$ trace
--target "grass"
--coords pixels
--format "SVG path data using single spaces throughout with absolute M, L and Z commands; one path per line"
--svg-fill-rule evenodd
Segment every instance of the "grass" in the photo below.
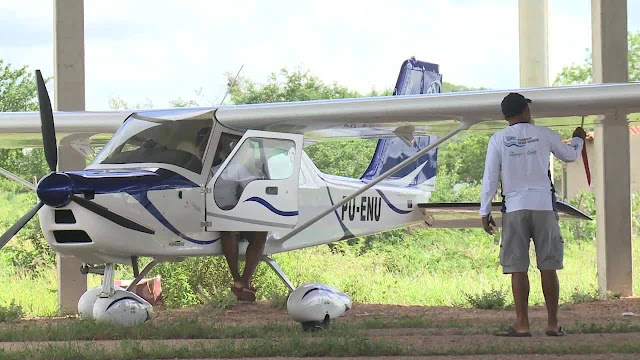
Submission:
M 147 323 L 139 326 L 127 328 L 105 324 L 98 324 L 92 321 L 70 319 L 44 325 L 24 323 L 0 326 L 0 342 L 72 341 L 129 340 L 199 339 L 253 339 L 264 338 L 275 339 L 293 335 L 307 336 L 298 324 L 294 323 L 261 325 L 257 326 L 227 326 L 217 323 L 204 322 L 197 318 L 189 318 L 156 323 Z M 493 333 L 496 327 L 489 323 L 479 325 L 470 320 L 459 320 L 443 322 L 432 321 L 426 316 L 389 318 L 375 317 L 349 322 L 333 321 L 329 336 L 348 337 L 366 330 L 379 329 L 451 329 L 456 334 L 482 334 Z M 640 333 L 640 324 L 627 321 L 611 321 L 607 323 L 589 324 L 576 323 L 565 327 L 572 334 L 587 334 Z M 307 334 L 312 337 L 319 334 Z
M 512 298 L 507 290 L 510 285 L 510 278 L 502 274 L 497 260 L 499 248 L 491 240 L 476 236 L 467 240 L 450 236 L 440 238 L 441 242 L 433 242 L 423 249 L 417 249 L 404 260 L 396 252 L 379 250 L 361 255 L 332 253 L 325 247 L 310 248 L 274 256 L 283 269 L 295 283 L 319 282 L 328 284 L 349 294 L 355 302 L 410 305 L 483 307 L 494 306 L 512 306 Z M 25 316 L 54 316 L 57 312 L 57 288 L 56 271 L 52 268 L 40 271 L 36 276 L 16 270 L 10 266 L 2 266 L 0 270 L 0 289 L 10 289 L 0 292 L 0 306 L 7 306 L 13 302 L 23 307 Z M 561 304 L 596 300 L 597 277 L 595 244 L 583 242 L 579 244 L 568 243 L 565 250 L 565 269 L 559 272 L 561 288 Z M 270 300 L 277 308 L 285 303 L 284 287 L 265 265 L 261 265 L 258 270 L 263 290 L 259 294 L 263 300 Z M 535 257 L 532 257 L 532 267 L 529 275 L 531 283 L 530 305 L 543 305 L 539 271 L 535 271 Z M 200 295 L 215 307 L 225 308 L 233 303 L 233 299 L 223 291 L 217 292 L 209 290 L 206 294 L 203 290 Z M 640 262 L 640 240 L 634 239 L 634 263 Z M 640 293 L 640 271 L 634 273 L 634 293 Z M 99 285 L 99 276 L 90 277 L 90 286 Z M 506 292 L 503 303 L 496 289 Z M 424 236 L 418 232 L 414 237 Z M 483 298 L 489 302 L 482 303 Z
M 166 359 L 207 358 L 237 358 L 277 356 L 286 357 L 317 357 L 338 356 L 342 357 L 355 356 L 369 357 L 382 356 L 424 356 L 447 355 L 524 354 L 552 354 L 556 355 L 626 353 L 640 353 L 640 344 L 605 344 L 601 345 L 591 344 L 540 344 L 522 341 L 498 344 L 483 343 L 461 346 L 455 344 L 433 347 L 424 347 L 413 345 L 400 345 L 391 343 L 385 339 L 369 338 L 356 334 L 345 337 L 323 335 L 311 337 L 295 334 L 276 339 L 251 339 L 242 341 L 224 340 L 206 343 L 202 342 L 192 342 L 185 344 L 176 344 L 157 342 L 150 343 L 128 340 L 123 341 L 108 350 L 94 343 L 72 343 L 37 345 L 30 345 L 18 350 L 0 350 L 0 358 L 8 360 L 28 358 L 32 360 L 49 359 L 65 360 L 70 359 L 136 359 L 143 358 Z

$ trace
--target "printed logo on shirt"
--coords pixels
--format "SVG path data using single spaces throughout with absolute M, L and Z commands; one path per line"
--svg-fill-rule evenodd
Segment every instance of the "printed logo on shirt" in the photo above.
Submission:
M 517 138 L 513 136 L 505 136 L 504 140 L 503 142 L 505 147 L 524 147 L 526 144 L 538 142 L 540 140 L 537 138 L 528 137 L 526 138 Z
M 510 151 L 509 154 L 510 157 L 518 157 L 524 155 L 523 153 L 513 152 L 515 151 Z
M 537 150 L 535 149 L 530 149 L 527 151 L 527 155 L 535 155 L 537 154 Z

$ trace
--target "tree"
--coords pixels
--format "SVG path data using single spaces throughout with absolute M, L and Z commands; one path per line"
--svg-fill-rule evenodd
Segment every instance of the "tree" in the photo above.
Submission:
M 39 108 L 36 100 L 37 93 L 37 89 L 34 75 L 27 71 L 27 65 L 17 69 L 12 69 L 11 64 L 4 65 L 4 61 L 0 58 L 0 112 L 36 111 Z
M 592 83 L 592 53 L 590 49 L 586 49 L 587 55 L 582 65 L 573 64 L 569 66 L 565 66 L 557 76 L 553 84 L 555 86 L 561 85 L 584 84 Z M 640 81 L 640 32 L 634 33 L 636 34 L 628 33 L 628 55 L 629 81 Z
M 353 98 L 362 96 L 357 91 L 353 91 L 336 83 L 329 85 L 324 84 L 318 77 L 311 75 L 309 71 L 303 71 L 299 69 L 293 72 L 283 68 L 279 73 L 272 73 L 265 84 L 257 84 L 250 80 L 240 76 L 234 84 L 232 74 L 227 74 L 229 81 L 229 86 L 234 85 L 229 91 L 232 104 L 249 104 L 283 102 L 302 101 L 326 99 Z

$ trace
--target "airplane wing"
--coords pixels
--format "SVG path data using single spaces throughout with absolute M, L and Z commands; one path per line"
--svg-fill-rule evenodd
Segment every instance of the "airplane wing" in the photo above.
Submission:
M 417 206 L 425 212 L 425 220 L 428 227 L 437 228 L 475 228 L 480 227 L 478 211 L 480 207 L 480 203 L 421 203 Z M 592 220 L 592 218 L 583 212 L 567 203 L 560 201 L 556 202 L 557 212 L 561 220 Z M 493 202 L 491 212 L 497 226 L 501 227 L 502 223 L 501 202 Z
M 446 133 L 456 127 L 462 122 L 473 124 L 484 123 L 473 127 L 474 131 L 491 133 L 505 126 L 500 106 L 502 100 L 510 91 L 492 91 L 466 92 L 363 98 L 289 103 L 233 106 L 219 107 L 214 116 L 226 126 L 238 130 L 254 129 L 281 132 L 303 133 L 309 140 L 342 137 L 374 138 L 394 136 L 396 129 L 412 128 L 415 135 L 437 135 Z M 515 90 L 533 101 L 531 108 L 534 119 L 548 118 L 535 123 L 552 127 L 579 126 L 580 118 L 569 119 L 565 117 L 619 113 L 634 113 L 640 111 L 640 83 L 623 83 Z
M 105 144 L 122 124 L 125 119 L 131 115 L 132 111 L 110 111 L 108 112 L 55 112 L 54 116 L 59 140 L 73 134 L 85 134 L 91 136 L 94 144 Z M 42 147 L 42 142 L 40 116 L 38 112 L 7 112 L 0 114 L 0 148 L 13 148 Z
M 206 112 L 213 112 L 217 120 L 227 127 L 241 131 L 249 129 L 304 134 L 305 138 L 313 141 L 339 137 L 376 138 L 395 136 L 397 132 L 410 132 L 414 135 L 442 135 L 463 123 L 474 126 L 473 131 L 491 133 L 505 126 L 499 103 L 510 90 L 396 96 L 266 104 L 229 106 L 214 108 L 187 108 L 156 110 L 135 110 L 100 112 L 54 112 L 56 127 L 59 138 L 72 134 L 83 134 L 92 135 L 93 144 L 105 143 L 121 125 L 123 121 L 131 115 L 146 119 L 177 120 L 201 116 Z M 554 128 L 579 126 L 581 119 L 568 117 L 616 113 L 620 114 L 640 112 L 640 83 L 623 83 L 515 90 L 533 100 L 531 107 L 534 118 L 539 119 L 536 123 Z M 0 148 L 42 147 L 39 113 L 35 112 L 25 113 L 0 113 Z

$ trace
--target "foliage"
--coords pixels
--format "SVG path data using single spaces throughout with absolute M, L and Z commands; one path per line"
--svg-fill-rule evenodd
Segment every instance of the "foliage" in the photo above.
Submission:
M 507 302 L 507 298 L 508 292 L 500 288 L 493 288 L 478 294 L 466 294 L 467 301 L 470 306 L 474 308 L 483 309 L 492 309 L 503 308 Z
M 576 289 L 570 296 L 570 302 L 575 304 L 577 303 L 590 302 L 599 300 L 599 296 L 597 288 L 593 288 L 593 289 L 586 291 L 581 291 Z
M 366 139 L 351 139 L 349 140 L 339 140 L 320 142 L 307 147 L 305 151 L 321 171 L 325 173 L 356 178 L 362 176 L 370 162 L 376 147 L 377 141 Z
M 129 102 L 118 96 L 114 97 L 110 97 L 108 101 L 108 105 L 111 110 L 116 110 L 139 109 L 148 109 L 153 108 L 153 104 L 150 99 L 146 99 L 146 102 L 143 104 L 138 103 L 134 104 L 130 104 Z
M 231 100 L 232 104 L 249 104 L 283 102 L 346 98 L 353 98 L 362 96 L 358 93 L 336 83 L 329 85 L 324 84 L 319 78 L 313 75 L 308 71 L 297 70 L 292 72 L 284 68 L 278 73 L 272 73 L 265 84 L 257 84 L 246 78 L 240 76 L 230 90 Z M 229 84 L 233 84 L 233 75 L 227 74 L 229 78 Z
M 438 152 L 438 181 L 441 175 L 446 174 L 454 174 L 461 183 L 477 184 L 481 183 L 484 171 L 484 164 L 490 135 L 471 135 L 463 139 L 451 141 L 439 147 Z
M 48 245 L 41 231 L 38 217 L 37 216 L 28 222 L 12 241 L 3 249 L 2 256 L 8 262 L 17 268 L 32 271 L 37 271 L 45 268 L 54 262 L 55 254 Z M 35 193 L 12 180 L 0 179 L 0 201 L 5 205 L 0 208 L 0 228 L 7 229 L 13 225 L 27 210 L 35 205 L 37 201 Z
M 12 301 L 8 306 L 4 306 L 0 305 L 0 323 L 5 322 L 16 322 L 20 320 L 24 315 L 23 310 L 21 306 Z
M 36 111 L 39 108 L 36 100 L 37 92 L 36 84 L 34 75 L 27 71 L 29 67 L 25 66 L 17 69 L 12 69 L 11 64 L 4 65 L 4 61 L 0 58 L 0 112 Z
M 553 86 L 561 85 L 584 84 L 592 83 L 592 54 L 590 50 L 586 48 L 587 54 L 583 63 L 580 65 L 573 64 L 569 66 L 565 66 L 557 76 Z M 640 81 L 640 32 L 628 33 L 627 39 L 628 41 L 628 71 L 629 81 Z
M 50 172 L 44 156 L 44 152 L 42 148 L 36 148 L 34 149 L 0 149 L 0 167 L 1 167 L 19 176 L 28 181 L 32 182 L 34 178 L 39 179 Z
M 443 82 L 442 87 L 442 92 L 455 92 L 470 91 L 487 90 L 487 88 L 482 87 L 478 88 L 474 87 L 470 87 L 462 85 L 458 85 L 446 82 Z
M 569 242 L 574 241 L 578 242 L 583 241 L 595 241 L 596 231 L 596 226 L 595 221 L 564 221 L 559 224 L 563 231 L 563 235 L 565 242 Z M 595 197 L 594 193 L 581 192 L 574 198 L 568 202 L 573 206 L 579 209 L 594 219 L 596 214 Z

